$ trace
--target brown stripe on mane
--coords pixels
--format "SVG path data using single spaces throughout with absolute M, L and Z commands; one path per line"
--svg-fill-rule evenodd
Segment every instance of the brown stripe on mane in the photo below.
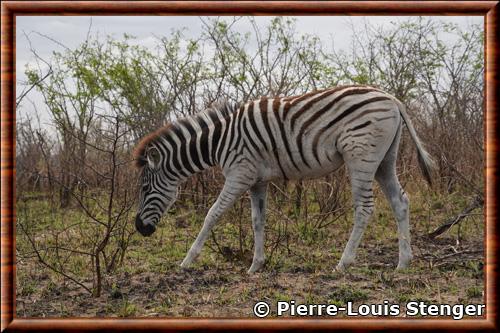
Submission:
M 137 168 L 142 168 L 145 164 L 145 154 L 146 150 L 151 143 L 154 142 L 167 133 L 168 133 L 173 125 L 170 123 L 166 125 L 147 135 L 142 138 L 135 148 L 133 154 L 134 161 Z

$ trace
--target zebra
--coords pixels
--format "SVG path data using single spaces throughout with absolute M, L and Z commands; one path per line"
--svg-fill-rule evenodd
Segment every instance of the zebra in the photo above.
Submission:
M 226 103 L 219 103 L 195 115 L 170 123 L 142 139 L 135 150 L 135 160 L 140 172 L 141 186 L 138 213 L 135 220 L 136 230 L 145 237 L 154 232 L 163 213 L 170 208 L 176 198 L 178 185 L 193 174 L 216 165 L 221 167 L 225 180 L 222 190 L 206 216 L 202 228 L 181 264 L 183 268 L 187 267 L 197 258 L 210 232 L 220 217 L 240 196 L 249 191 L 254 242 L 253 260 L 248 273 L 253 273 L 261 269 L 265 263 L 264 248 L 264 232 L 267 189 L 269 182 L 280 179 L 293 180 L 317 178 L 331 173 L 345 164 L 349 175 L 354 207 L 354 225 L 346 246 L 336 268 L 341 272 L 354 263 L 356 252 L 365 229 L 374 210 L 373 184 L 376 179 L 393 209 L 398 229 L 399 257 L 397 269 L 407 268 L 412 258 L 409 223 L 409 200 L 398 179 L 396 172 L 396 163 L 403 121 L 417 149 L 419 165 L 426 180 L 431 184 L 431 173 L 434 162 L 421 143 L 402 103 L 392 95 L 372 86 L 350 85 L 330 88 L 290 97 L 262 97 L 237 107 Z

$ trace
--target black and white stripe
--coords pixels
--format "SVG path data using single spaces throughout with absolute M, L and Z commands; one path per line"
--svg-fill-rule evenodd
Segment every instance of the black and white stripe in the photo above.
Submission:
M 373 179 L 378 180 L 393 207 L 399 224 L 400 240 L 400 267 L 406 266 L 410 258 L 407 198 L 399 184 L 394 170 L 401 131 L 401 123 L 405 122 L 416 145 L 422 169 L 429 182 L 432 162 L 419 140 L 402 104 L 392 96 L 376 88 L 367 86 L 344 86 L 313 92 L 299 96 L 276 98 L 263 97 L 237 108 L 224 104 L 176 122 L 144 140 L 140 145 L 139 159 L 143 168 L 143 184 L 137 224 L 155 226 L 161 215 L 173 202 L 177 185 L 192 174 L 218 164 L 227 179 L 219 198 L 208 214 L 203 228 L 183 263 L 185 267 L 198 255 L 209 231 L 220 215 L 243 193 L 248 190 L 255 196 L 253 202 L 258 203 L 266 193 L 262 186 L 275 179 L 295 179 L 314 178 L 330 173 L 345 163 L 349 172 L 355 207 L 355 227 L 338 267 L 342 269 L 352 262 L 364 228 L 373 211 Z M 259 214 L 265 214 L 259 207 L 252 207 L 256 245 L 254 260 L 251 271 L 258 269 L 262 263 L 262 235 L 256 231 L 264 220 Z

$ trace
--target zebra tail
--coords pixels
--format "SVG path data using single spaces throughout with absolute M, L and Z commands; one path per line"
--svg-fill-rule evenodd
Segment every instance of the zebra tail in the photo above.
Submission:
M 400 113 L 409 131 L 411 137 L 416 146 L 417 150 L 417 155 L 419 166 L 426 181 L 432 186 L 432 170 L 435 169 L 435 163 L 430 154 L 426 151 L 417 134 L 410 120 L 406 111 L 406 107 L 399 101 L 397 101 L 399 107 Z

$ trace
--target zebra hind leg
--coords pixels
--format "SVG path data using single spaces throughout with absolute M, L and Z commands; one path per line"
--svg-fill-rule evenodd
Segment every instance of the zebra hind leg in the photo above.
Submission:
M 350 177 L 354 207 L 354 225 L 350 237 L 339 262 L 336 270 L 343 271 L 355 261 L 356 252 L 359 246 L 362 237 L 374 209 L 373 192 L 372 188 L 375 171 L 371 172 L 367 171 L 355 170 L 350 169 Z
M 409 201 L 407 196 L 400 184 L 396 174 L 396 165 L 397 145 L 394 144 L 384 158 L 378 169 L 375 177 L 390 204 L 398 224 L 399 258 L 397 269 L 402 269 L 407 267 L 413 257 L 412 253 L 409 223 Z
M 252 213 L 252 223 L 254 235 L 254 253 L 252 265 L 248 271 L 249 274 L 253 273 L 259 270 L 263 267 L 265 262 L 264 249 L 264 237 L 265 215 L 266 205 L 267 183 L 260 183 L 250 189 Z

